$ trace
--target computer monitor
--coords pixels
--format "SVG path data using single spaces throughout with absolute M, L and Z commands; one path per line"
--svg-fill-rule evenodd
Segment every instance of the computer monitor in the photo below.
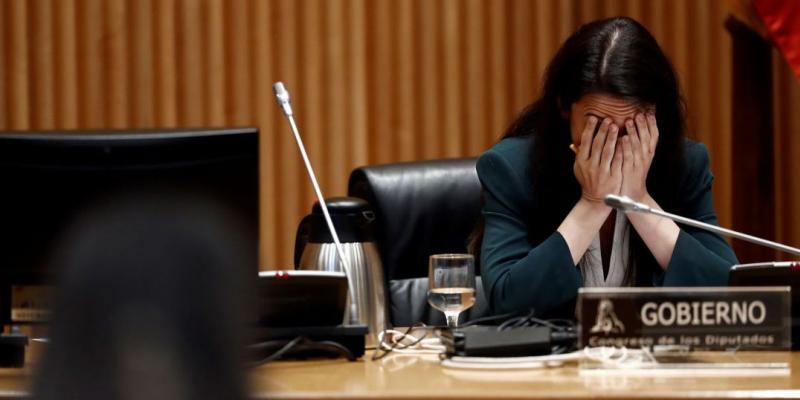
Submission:
M 235 128 L 231 129 L 195 129 L 96 131 L 0 132 L 0 296 L 0 324 L 43 323 L 47 318 L 47 285 L 55 272 L 48 268 L 58 238 L 77 216 L 93 206 L 126 193 L 142 194 L 177 191 L 209 198 L 230 210 L 244 223 L 250 242 L 245 246 L 255 254 L 252 259 L 257 259 L 258 244 L 259 192 L 258 130 L 254 128 Z M 255 277 L 257 265 L 243 267 L 252 269 Z

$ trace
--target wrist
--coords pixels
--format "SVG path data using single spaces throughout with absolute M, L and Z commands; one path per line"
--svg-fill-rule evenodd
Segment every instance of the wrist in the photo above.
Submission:
M 629 197 L 634 201 L 640 203 L 644 203 L 650 205 L 652 205 L 652 198 L 647 190 L 645 190 L 642 192 Z
M 586 194 L 583 192 L 575 207 L 592 212 L 602 212 L 606 211 L 610 212 L 611 208 L 607 206 L 602 198 L 596 198 Z
M 611 212 L 611 208 L 600 202 L 592 201 L 586 198 L 581 197 L 563 221 L 557 230 L 563 237 L 569 248 L 574 264 L 577 264 Z
M 588 198 L 582 196 L 573 208 L 571 214 L 575 214 L 579 219 L 591 225 L 595 225 L 597 223 L 602 224 L 608 216 L 612 210 L 612 208 L 608 206 L 601 200 L 598 201 Z
M 636 190 L 625 190 L 625 187 L 621 192 L 621 194 L 628 197 L 632 200 L 636 202 L 643 203 L 647 202 L 647 200 L 651 198 L 648 191 L 646 187 Z

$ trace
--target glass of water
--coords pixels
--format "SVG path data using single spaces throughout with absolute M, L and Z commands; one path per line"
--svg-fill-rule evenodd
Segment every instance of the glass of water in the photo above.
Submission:
M 430 256 L 429 262 L 428 291 L 428 301 L 431 306 L 445 314 L 448 328 L 457 328 L 459 313 L 473 306 L 475 302 L 475 286 L 474 257 L 469 254 L 438 254 Z

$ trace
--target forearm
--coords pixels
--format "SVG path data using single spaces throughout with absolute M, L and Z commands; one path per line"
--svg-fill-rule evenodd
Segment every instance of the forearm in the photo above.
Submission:
M 513 261 L 510 256 L 506 262 L 499 262 L 496 252 L 483 260 L 491 262 L 481 275 L 485 290 L 495 313 L 519 312 L 534 309 L 539 316 L 550 315 L 566 303 L 573 302 L 582 283 L 582 279 L 579 268 L 575 268 L 566 243 L 560 233 L 554 232 L 545 240 L 529 250 L 519 259 L 515 253 Z M 574 317 L 574 303 L 569 314 L 561 317 Z
M 577 264 L 608 217 L 612 209 L 603 204 L 589 201 L 581 198 L 576 204 L 558 228 L 557 231 L 562 235 L 568 246 L 573 260 L 573 264 Z
M 669 219 L 650 214 L 632 212 L 626 214 L 629 220 L 662 269 L 666 269 L 669 263 L 679 236 L 680 230 L 676 223 Z M 648 193 L 641 201 L 652 208 L 661 210 L 660 207 Z

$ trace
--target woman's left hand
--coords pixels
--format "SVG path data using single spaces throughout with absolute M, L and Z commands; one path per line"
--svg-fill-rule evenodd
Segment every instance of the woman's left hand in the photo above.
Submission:
M 655 116 L 651 111 L 646 114 L 636 114 L 633 120 L 626 120 L 627 135 L 622 137 L 623 158 L 621 195 L 627 196 L 635 201 L 640 202 L 648 196 L 646 181 L 655 152 L 659 134 Z

